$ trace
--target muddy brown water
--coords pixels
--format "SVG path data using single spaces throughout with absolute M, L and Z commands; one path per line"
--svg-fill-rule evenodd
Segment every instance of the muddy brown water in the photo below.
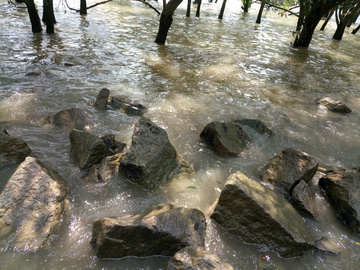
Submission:
M 138 1 L 117 0 L 90 10 L 86 17 L 65 9 L 64 1 L 54 1 L 57 21 L 56 33 L 52 35 L 31 33 L 28 15 L 23 9 L 18 9 L 4 1 L 0 5 L 0 123 L 10 134 L 24 139 L 32 149 L 32 155 L 55 169 L 69 181 L 72 187 L 69 213 L 63 220 L 57 239 L 52 246 L 37 253 L 29 253 L 12 250 L 8 238 L 2 239 L 0 246 L 0 269 L 163 269 L 168 258 L 159 257 L 106 260 L 97 259 L 90 245 L 92 222 L 99 217 L 140 213 L 160 203 L 169 202 L 186 207 L 194 207 L 206 212 L 218 196 L 228 175 L 239 170 L 257 180 L 259 168 L 277 153 L 288 147 L 294 147 L 319 158 L 322 164 L 351 168 L 360 166 L 360 63 L 360 35 L 349 35 L 350 30 L 346 30 L 343 42 L 332 40 L 334 22 L 330 23 L 325 32 L 316 32 L 309 49 L 295 49 L 290 46 L 297 18 L 280 16 L 275 12 L 265 12 L 261 25 L 255 24 L 257 8 L 253 7 L 248 14 L 241 13 L 239 1 L 230 2 L 222 21 L 216 19 L 222 3 L 212 4 L 204 3 L 200 19 L 195 17 L 195 6 L 192 7 L 192 17 L 185 19 L 186 5 L 184 1 L 177 12 L 165 47 L 154 44 L 159 18 L 155 12 Z M 90 117 L 89 131 L 99 135 L 114 133 L 117 139 L 130 144 L 134 124 L 138 118 L 116 111 L 98 112 L 92 106 L 99 90 L 104 87 L 110 89 L 112 95 L 124 95 L 148 107 L 147 117 L 166 130 L 179 155 L 191 163 L 196 172 L 193 177 L 170 183 L 152 193 L 146 192 L 125 181 L 115 180 L 110 183 L 85 183 L 80 180 L 80 174 L 69 158 L 69 131 L 55 127 L 43 127 L 38 124 L 45 116 L 73 107 L 85 109 Z M 360 237 L 346 229 L 335 217 L 331 207 L 314 182 L 319 213 L 317 221 L 304 219 L 315 238 L 325 237 L 329 246 L 339 252 L 337 256 L 311 251 L 299 258 L 283 259 L 264 248 L 238 242 L 212 222 L 208 221 L 206 248 L 219 255 L 236 269 L 259 269 L 260 256 L 266 256 L 281 269 L 355 269 L 360 263 Z M 220 158 L 200 142 L 199 135 L 206 124 L 212 121 L 227 121 L 244 118 L 260 119 L 277 134 L 272 138 L 263 137 L 249 130 L 254 142 L 237 158 Z M 335 114 L 317 106 L 314 100 L 324 96 L 329 96 L 344 102 L 354 111 L 347 115 Z M 1 170 L 1 186 L 12 173 L 12 167 Z M 68 1 L 69 5 L 76 7 L 78 1 Z M 159 4 L 152 2 L 155 7 L 161 8 Z

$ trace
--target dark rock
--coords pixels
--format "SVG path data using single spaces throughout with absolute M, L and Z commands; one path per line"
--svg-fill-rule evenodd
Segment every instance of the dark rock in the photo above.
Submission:
M 147 108 L 143 105 L 139 103 L 135 103 L 131 101 L 124 97 L 112 97 L 111 102 L 111 106 L 116 109 L 120 109 L 125 113 L 131 115 L 140 116 L 144 114 L 147 110 Z
M 102 110 L 106 110 L 107 108 L 108 100 L 110 93 L 109 89 L 105 88 L 102 88 L 99 93 L 96 99 L 94 106 L 97 109 Z
M 120 175 L 121 175 L 145 189 L 153 189 L 173 178 L 178 172 L 180 164 L 176 151 L 170 142 L 166 131 L 156 125 L 146 117 L 141 116 L 135 126 L 130 149 L 126 153 L 120 165 L 119 170 Z
M 269 136 L 273 136 L 273 131 L 267 127 L 264 123 L 259 120 L 255 119 L 243 119 L 239 120 L 234 120 L 233 122 L 238 124 L 241 125 L 247 126 L 253 129 L 259 133 L 263 135 Z
M 88 132 L 77 130 L 71 130 L 70 135 L 71 146 L 70 155 L 73 159 L 75 163 L 81 170 L 90 169 L 93 165 L 98 164 L 107 156 L 113 155 L 115 153 L 110 149 L 109 149 L 105 143 L 97 136 Z
M 170 204 L 162 204 L 146 215 L 129 216 L 123 217 L 103 218 L 94 222 L 93 230 L 93 234 L 91 242 L 96 251 L 98 258 L 119 258 L 129 256 L 137 256 L 141 257 L 157 255 L 168 256 L 172 256 L 181 249 L 188 246 L 204 246 L 206 227 L 206 222 L 204 214 L 200 211 L 196 209 L 183 208 Z
M 237 156 L 245 149 L 246 145 L 250 140 L 247 134 L 243 130 L 240 125 L 233 122 L 221 122 L 215 121 L 208 124 L 200 134 L 201 139 L 207 144 L 213 147 L 216 153 L 222 156 Z
M 292 148 L 288 148 L 283 151 L 270 160 L 270 161 L 261 171 L 261 180 L 273 184 L 284 196 L 288 201 L 291 196 L 291 192 L 293 188 L 299 181 L 303 180 L 307 183 L 312 179 L 316 172 L 318 167 L 318 161 L 313 157 L 303 152 L 296 150 Z
M 12 232 L 15 236 L 12 243 L 16 249 L 36 251 L 45 245 L 50 244 L 54 238 L 57 229 L 61 220 L 61 216 L 67 204 L 67 195 L 69 188 L 68 184 L 58 173 L 47 167 L 38 160 L 28 156 L 25 161 L 21 163 L 7 183 L 0 196 L 0 236 L 4 236 Z
M 23 161 L 31 152 L 31 151 L 26 142 L 19 138 L 11 137 L 5 130 L 1 131 L 0 129 L 0 168 L 3 166 L 17 163 Z
M 323 106 L 329 110 L 333 112 L 344 113 L 350 113 L 351 111 L 351 109 L 342 102 L 328 97 L 324 97 L 326 98 L 321 98 L 317 100 L 317 104 Z
M 319 180 L 319 184 L 324 190 L 330 201 L 334 207 L 335 211 L 342 222 L 349 228 L 357 233 L 360 233 L 360 173 L 353 171 L 340 171 L 338 172 L 332 172 L 324 176 Z
M 87 124 L 88 126 L 88 118 L 87 114 L 84 110 L 76 108 L 70 108 L 72 109 L 63 110 L 57 113 L 53 116 L 48 116 L 44 118 L 41 122 L 41 124 L 52 124 L 57 126 L 64 127 L 71 129 L 75 128 L 76 129 L 84 129 Z
M 284 257 L 292 257 L 302 255 L 305 251 L 313 248 L 314 244 L 302 218 L 296 210 L 282 197 L 275 192 L 268 188 L 238 172 L 230 175 L 221 194 L 211 218 L 233 235 L 237 240 L 260 245 L 266 245 L 271 249 L 277 252 Z
M 106 135 L 105 135 L 100 138 L 108 148 L 112 150 L 116 153 L 119 153 L 123 151 L 126 146 L 126 144 L 125 143 L 117 142 L 115 139 L 115 135 L 113 134 L 108 134 Z
M 292 203 L 297 210 L 313 218 L 316 217 L 316 207 L 312 192 L 311 192 L 310 188 L 307 183 L 303 180 L 302 180 L 293 188 L 292 193 Z
M 89 171 L 85 172 L 85 175 L 83 176 L 83 180 L 89 182 L 107 182 L 113 179 L 117 178 L 118 174 L 119 168 L 120 163 L 124 155 L 124 153 L 120 153 L 115 155 L 105 157 L 102 161 L 100 165 L 93 165 Z
M 170 260 L 167 265 L 166 270 L 233 270 L 233 267 L 224 261 L 219 257 L 215 255 L 210 253 L 202 248 L 194 248 L 188 247 L 181 250 L 174 255 Z

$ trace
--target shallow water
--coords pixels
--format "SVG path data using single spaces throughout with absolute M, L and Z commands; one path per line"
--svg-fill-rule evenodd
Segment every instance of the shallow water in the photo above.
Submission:
M 105 216 L 138 213 L 159 203 L 170 202 L 187 207 L 195 207 L 206 212 L 218 196 L 228 175 L 239 170 L 257 180 L 259 168 L 277 153 L 288 147 L 294 147 L 319 158 L 322 165 L 341 166 L 347 168 L 358 167 L 360 162 L 360 128 L 359 123 L 360 91 L 360 36 L 346 33 L 342 42 L 332 40 L 334 25 L 330 24 L 325 32 L 316 32 L 309 49 L 295 49 L 291 47 L 292 35 L 297 20 L 293 17 L 283 18 L 272 12 L 265 12 L 261 25 L 255 25 L 257 10 L 255 6 L 247 15 L 240 12 L 240 2 L 230 3 L 221 22 L 216 18 L 222 4 L 202 4 L 201 18 L 196 18 L 194 5 L 191 18 L 185 18 L 185 1 L 178 9 L 165 47 L 153 43 L 157 32 L 159 18 L 155 12 L 139 2 L 124 0 L 117 0 L 90 10 L 86 17 L 66 10 L 63 0 L 55 3 L 57 23 L 55 35 L 32 34 L 27 13 L 4 2 L 0 3 L 0 89 L 0 123 L 11 135 L 23 138 L 32 149 L 32 155 L 55 169 L 69 181 L 72 187 L 70 197 L 71 209 L 64 219 L 56 242 L 48 249 L 35 253 L 12 251 L 5 239 L 1 243 L 0 263 L 2 269 L 162 269 L 168 258 L 129 258 L 118 260 L 98 260 L 91 249 L 90 240 L 93 220 Z M 64 109 L 75 107 L 86 109 L 90 118 L 89 131 L 99 135 L 114 133 L 117 139 L 130 145 L 133 125 L 138 119 L 117 111 L 97 112 L 92 105 L 99 91 L 103 87 L 109 88 L 112 95 L 124 95 L 149 107 L 147 117 L 167 130 L 171 141 L 180 155 L 191 163 L 196 172 L 193 177 L 170 183 L 153 193 L 146 192 L 129 183 L 115 180 L 106 184 L 83 183 L 79 171 L 70 161 L 69 131 L 60 128 L 39 126 L 40 119 Z M 336 257 L 313 251 L 299 258 L 283 259 L 261 248 L 237 242 L 209 220 L 206 247 L 219 255 L 236 269 L 259 269 L 259 257 L 265 254 L 282 269 L 355 269 L 359 262 L 360 238 L 337 221 L 330 206 L 320 190 L 316 189 L 317 203 L 320 215 L 317 221 L 305 220 L 316 238 L 327 236 L 330 245 L 340 252 Z M 261 120 L 276 132 L 274 138 L 262 137 L 248 130 L 254 139 L 254 143 L 237 158 L 220 158 L 200 142 L 199 135 L 206 124 L 214 120 L 227 121 L 240 118 L 255 118 Z M 346 103 L 354 112 L 348 115 L 335 114 L 317 106 L 314 100 L 324 96 L 330 96 Z M 2 169 L 2 186 L 14 168 Z M 77 7 L 77 1 L 68 1 L 71 7 Z M 159 4 L 151 3 L 160 9 Z

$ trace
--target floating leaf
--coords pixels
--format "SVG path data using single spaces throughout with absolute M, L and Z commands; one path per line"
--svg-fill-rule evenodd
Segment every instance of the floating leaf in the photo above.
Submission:
M 197 187 L 193 185 L 191 185 L 186 188 L 190 189 L 196 189 Z
M 360 245 L 360 242 L 355 242 L 356 245 Z

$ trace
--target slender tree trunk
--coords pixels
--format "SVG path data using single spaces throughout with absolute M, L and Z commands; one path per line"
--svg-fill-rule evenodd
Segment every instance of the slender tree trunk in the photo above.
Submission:
M 165 44 L 168 32 L 172 23 L 173 19 L 172 17 L 174 12 L 183 0 L 170 0 L 166 5 L 163 10 L 160 17 L 160 21 L 159 28 L 157 36 L 155 40 L 155 43 L 161 44 Z
M 299 15 L 297 23 L 296 31 L 301 31 L 304 21 L 307 8 L 307 3 L 304 1 L 300 1 L 299 4 L 300 8 Z
M 258 14 L 257 18 L 256 23 L 260 24 L 261 22 L 262 15 L 264 7 L 265 7 L 265 2 L 266 4 L 265 0 L 261 0 L 261 4 Z
M 360 23 L 351 33 L 351 34 L 355 34 L 359 31 L 360 27 Z
M 203 0 L 199 0 L 197 1 L 198 3 L 196 14 L 196 17 L 200 17 L 200 9 L 202 1 Z
M 295 47 L 307 47 L 309 46 L 312 39 L 313 34 L 316 27 L 320 21 L 325 12 L 326 12 L 332 8 L 325 5 L 321 6 L 317 5 L 319 6 L 313 7 L 311 8 L 305 19 L 300 35 L 296 37 L 296 38 L 293 45 Z
M 80 15 L 86 15 L 87 13 L 87 1 L 85 0 L 80 0 Z
M 219 14 L 218 19 L 223 19 L 224 10 L 225 10 L 227 0 L 223 0 L 222 6 Z
M 329 13 L 320 30 L 320 31 L 324 31 L 326 26 L 333 15 L 336 9 L 336 7 L 334 7 Z
M 190 17 L 191 9 L 191 0 L 188 0 L 187 4 L 187 8 L 186 17 Z
M 339 20 L 337 26 L 337 28 L 333 36 L 333 38 L 337 40 L 341 40 L 345 31 L 345 29 L 349 23 L 350 23 L 353 21 L 354 17 L 358 16 L 358 15 L 360 11 L 360 2 L 359 2 L 350 10 L 342 10 L 341 13 L 339 11 Z
M 50 34 L 54 33 L 55 32 L 54 29 L 55 19 L 53 7 L 53 0 L 44 0 L 43 3 L 43 17 L 44 21 L 46 24 L 46 32 Z
M 30 20 L 32 28 L 32 32 L 37 33 L 42 31 L 42 27 L 39 15 L 35 5 L 34 0 L 24 0 L 23 2 L 26 4 Z
M 244 4 L 244 11 L 245 13 L 248 12 L 250 4 L 250 1 L 252 0 L 246 0 Z

